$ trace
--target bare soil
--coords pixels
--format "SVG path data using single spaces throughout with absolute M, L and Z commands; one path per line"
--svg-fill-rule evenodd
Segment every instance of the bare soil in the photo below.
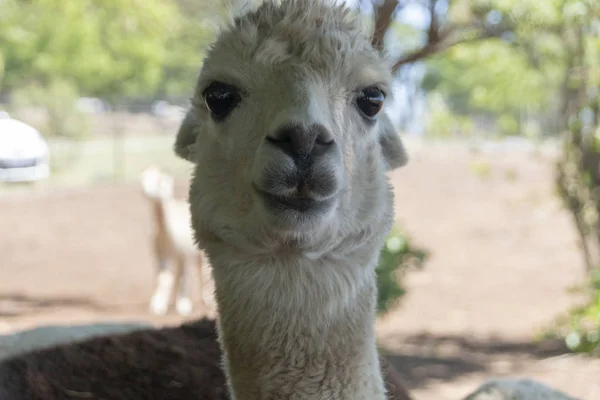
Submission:
M 406 279 L 409 292 L 399 307 L 378 321 L 379 342 L 404 376 L 417 399 L 459 399 L 487 378 L 506 375 L 529 376 L 587 400 L 600 399 L 600 360 L 568 354 L 561 341 L 536 342 L 535 334 L 580 299 L 567 289 L 583 282 L 584 268 L 570 215 L 562 208 L 553 191 L 553 158 L 514 150 L 492 154 L 474 154 L 464 146 L 435 146 L 414 149 L 409 165 L 391 175 L 397 194 L 397 218 L 417 243 L 431 251 L 425 270 L 410 273 Z M 136 184 L 71 190 L 0 192 L 0 334 L 49 323 L 79 323 L 104 320 L 142 320 L 162 325 L 182 322 L 176 314 L 156 318 L 148 313 L 147 305 L 152 289 L 154 267 L 150 245 L 150 208 Z M 212 311 L 197 308 L 192 318 Z M 185 195 L 185 182 L 181 182 L 180 192 Z

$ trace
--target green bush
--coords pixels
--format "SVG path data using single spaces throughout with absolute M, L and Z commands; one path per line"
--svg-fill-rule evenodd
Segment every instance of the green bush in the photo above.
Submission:
M 589 275 L 591 276 L 590 285 L 585 289 L 588 289 L 588 300 L 585 305 L 576 307 L 570 310 L 568 314 L 560 317 L 557 321 L 544 336 L 555 338 L 562 338 L 569 349 L 574 352 L 600 355 L 600 269 L 596 269 Z
M 596 269 L 591 275 L 591 285 L 589 302 L 585 306 L 574 308 L 570 313 L 569 321 L 564 339 L 566 344 L 571 351 L 590 353 L 600 355 L 600 269 Z
M 426 251 L 413 245 L 408 236 L 400 227 L 394 227 L 389 234 L 381 251 L 378 265 L 376 270 L 378 283 L 378 295 L 377 310 L 378 314 L 383 314 L 390 310 L 402 297 L 407 292 L 402 283 L 402 279 L 405 273 L 412 269 L 419 268 L 421 269 L 428 255 Z

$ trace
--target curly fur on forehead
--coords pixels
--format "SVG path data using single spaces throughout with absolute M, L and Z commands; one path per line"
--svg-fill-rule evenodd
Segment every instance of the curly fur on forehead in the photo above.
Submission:
M 353 58 L 362 56 L 366 61 L 371 60 L 381 64 L 382 56 L 371 45 L 363 26 L 353 11 L 344 4 L 336 4 L 330 0 L 284 0 L 282 1 L 266 1 L 255 10 L 236 18 L 221 34 L 208 53 L 209 59 L 213 49 L 225 47 L 234 54 L 260 65 L 270 66 L 290 60 L 300 60 L 310 66 L 321 70 L 338 71 L 346 67 L 349 60 L 348 54 L 352 53 Z

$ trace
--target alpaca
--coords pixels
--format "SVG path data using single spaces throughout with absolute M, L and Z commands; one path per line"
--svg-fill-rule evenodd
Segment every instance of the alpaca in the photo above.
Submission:
M 281 399 L 382 400 L 387 396 L 375 339 L 376 264 L 381 247 L 393 223 L 393 193 L 386 172 L 406 163 L 405 151 L 383 108 L 391 88 L 391 67 L 386 57 L 373 48 L 354 14 L 344 5 L 327 5 L 323 0 L 289 0 L 276 4 L 270 1 L 238 18 L 220 34 L 207 53 L 192 100 L 192 106 L 176 138 L 175 152 L 196 165 L 189 193 L 192 224 L 198 242 L 211 261 L 219 319 L 219 334 L 228 389 L 235 400 Z
M 154 314 L 163 315 L 167 312 L 175 289 L 176 293 L 175 309 L 181 315 L 189 315 L 193 309 L 189 264 L 193 263 L 197 264 L 200 281 L 200 291 L 202 303 L 206 306 L 211 303 L 205 287 L 206 259 L 203 253 L 198 250 L 194 242 L 189 213 L 189 207 L 186 201 L 175 199 L 174 194 L 174 179 L 161 171 L 156 167 L 148 167 L 141 173 L 140 180 L 143 192 L 151 203 L 154 223 L 153 248 L 157 264 L 157 271 L 155 277 L 155 288 L 149 306 L 150 311 Z

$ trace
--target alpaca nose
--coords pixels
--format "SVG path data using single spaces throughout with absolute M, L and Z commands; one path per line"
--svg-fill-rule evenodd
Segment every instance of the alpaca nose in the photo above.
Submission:
M 305 124 L 295 124 L 291 125 L 287 125 L 277 130 L 271 135 L 267 136 L 266 140 L 273 146 L 277 147 L 292 158 L 299 168 L 307 167 L 314 158 L 324 154 L 331 148 L 334 143 L 332 135 L 323 125 L 319 124 L 303 125 Z

